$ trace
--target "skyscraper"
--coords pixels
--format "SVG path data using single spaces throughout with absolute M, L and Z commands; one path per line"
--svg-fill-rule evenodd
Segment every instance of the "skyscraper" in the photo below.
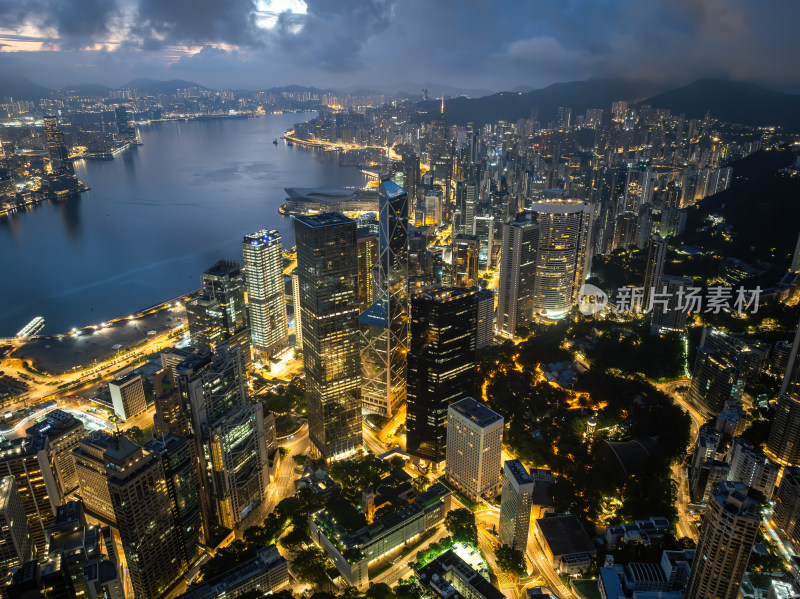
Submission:
M 202 295 L 189 301 L 186 306 L 189 331 L 195 347 L 205 347 L 212 350 L 222 343 L 238 348 L 248 367 L 251 359 L 249 330 L 245 299 L 245 284 L 243 271 L 236 261 L 223 259 L 218 261 L 203 273 L 202 278 L 203 286 Z
M 136 132 L 135 127 L 131 121 L 127 108 L 123 105 L 117 105 L 114 110 L 118 137 L 125 141 L 134 141 L 136 138 Z
M 302 347 L 302 313 L 300 303 L 300 293 L 299 276 L 296 269 L 291 273 L 293 309 L 293 313 L 295 324 L 295 343 L 298 347 Z
M 784 393 L 778 397 L 777 406 L 772 422 L 767 442 L 767 450 L 776 461 L 782 465 L 796 467 L 800 466 L 800 394 L 792 393 Z
M 437 288 L 411 296 L 411 334 L 408 361 L 407 412 L 406 418 L 407 438 L 407 452 L 411 455 L 435 464 L 445 459 L 447 412 L 449 404 L 474 394 L 474 378 L 478 289 L 474 288 Z
M 48 453 L 58 487 L 60 500 L 63 502 L 68 494 L 78 486 L 78 481 L 72 452 L 78 445 L 79 441 L 88 434 L 81 420 L 62 410 L 58 409 L 50 411 L 44 420 L 27 429 L 25 433 L 29 436 L 44 435 L 48 440 Z
M 308 407 L 309 433 L 314 452 L 329 461 L 354 454 L 362 445 L 361 412 L 361 371 L 359 347 L 357 280 L 358 276 L 356 247 L 357 243 L 356 223 L 336 212 L 295 218 L 302 326 L 304 366 L 306 377 L 306 396 Z
M 358 289 L 359 311 L 362 312 L 371 306 L 374 300 L 373 293 L 373 269 L 378 260 L 379 246 L 379 241 L 377 233 L 372 231 L 369 227 L 359 227 L 357 245 L 358 250 L 357 254 L 358 262 Z
M 645 275 L 643 286 L 643 305 L 639 307 L 642 311 L 648 309 L 650 300 L 651 290 L 658 287 L 659 280 L 664 273 L 664 267 L 666 259 L 667 249 L 667 241 L 658 235 L 654 235 L 650 240 L 647 247 L 647 255 Z
M 456 235 L 453 239 L 451 252 L 452 258 L 451 275 L 453 287 L 473 287 L 478 285 L 478 257 L 479 249 L 477 236 L 472 235 Z
M 248 401 L 241 354 L 236 350 L 222 345 L 212 355 L 207 352 L 199 352 L 178 365 L 178 384 L 182 400 L 190 415 L 190 427 L 196 445 L 195 450 L 200 463 L 202 505 L 207 530 L 216 525 L 233 529 L 254 506 L 265 500 L 269 481 L 269 459 L 262 403 Z
M 404 190 L 391 181 L 382 181 L 379 192 L 379 247 L 378 260 L 373 271 L 373 303 L 359 318 L 363 342 L 361 355 L 362 373 L 362 400 L 364 410 L 389 416 L 395 406 L 405 400 L 409 327 L 408 307 L 408 227 L 408 195 Z
M 747 344 L 735 337 L 713 328 L 705 328 L 701 336 L 701 341 L 697 351 L 689 393 L 692 400 L 703 403 L 716 412 L 721 411 L 726 401 L 733 400 L 741 400 L 746 379 L 746 371 L 745 364 L 749 350 Z
M 760 520 L 757 503 L 747 496 L 747 486 L 737 482 L 724 481 L 719 483 L 708 502 L 685 596 L 694 599 L 736 599 L 759 528 Z
M 789 271 L 796 274 L 800 272 L 800 234 L 798 234 L 797 240 L 793 254 L 792 260 Z
M 518 459 L 504 461 L 501 503 L 499 523 L 499 539 L 502 544 L 508 545 L 525 553 L 527 545 L 531 511 L 531 505 L 534 481 L 524 466 Z
M 181 558 L 178 533 L 171 512 L 170 500 L 161 462 L 157 455 L 148 452 L 119 435 L 115 435 L 104 455 L 107 467 L 107 483 L 134 593 L 135 599 L 150 599 L 160 597 L 187 568 Z
M 508 336 L 513 336 L 518 328 L 531 324 L 533 313 L 533 296 L 536 266 L 536 253 L 538 244 L 539 230 L 531 212 L 522 212 L 503 226 L 503 234 L 498 295 L 499 301 L 496 328 Z
M 800 547 L 800 468 L 794 467 L 786 467 L 784 471 L 777 491 L 773 513 L 775 524 L 784 531 L 795 547 Z
M 693 286 L 694 282 L 691 278 L 663 275 L 658 278 L 656 285 L 656 294 L 662 295 L 654 295 L 651 316 L 650 334 L 655 335 L 673 332 L 683 333 L 686 329 L 687 311 L 681 308 L 678 304 L 680 297 L 679 292 Z M 649 303 L 644 305 L 645 309 L 649 306 Z
M 793 341 L 787 362 L 787 368 L 783 379 L 780 394 L 790 393 L 800 393 L 800 324 Z
M 155 406 L 154 425 L 154 433 L 156 437 L 169 434 L 188 436 L 190 432 L 188 417 L 181 400 L 181 396 L 176 381 L 176 373 L 163 368 L 154 374 L 154 402 Z M 184 360 L 192 354 L 184 356 Z
M 60 129 L 57 119 L 53 117 L 46 117 L 44 121 L 45 127 L 45 139 L 51 166 L 51 171 L 47 178 L 47 186 L 51 196 L 58 198 L 64 197 L 77 191 L 78 183 L 72 162 L 69 157 L 69 149 L 66 142 L 64 132 Z
M 17 492 L 19 493 L 37 553 L 44 554 L 46 543 L 44 529 L 53 523 L 55 510 L 59 502 L 58 489 L 47 450 L 48 442 L 45 436 L 17 438 L 0 443 L 0 478 L 14 476 Z
M 499 490 L 501 482 L 500 472 L 503 428 L 504 418 L 470 396 L 450 405 L 448 409 L 446 458 L 446 476 L 457 488 L 473 501 L 478 501 L 482 494 L 494 495 Z
M 487 289 L 479 291 L 477 299 L 477 325 L 476 348 L 478 350 L 491 344 L 494 338 L 494 321 L 495 295 L 494 291 Z
M 460 215 L 458 226 L 455 228 L 456 234 L 471 235 L 475 234 L 475 227 L 474 223 L 475 215 L 475 208 L 478 200 L 479 186 L 477 182 L 459 181 L 456 185 L 456 209 Z
M 177 532 L 181 558 L 187 569 L 198 555 L 205 538 L 203 528 L 200 494 L 200 483 L 198 473 L 195 467 L 195 448 L 190 439 L 174 434 L 166 434 L 147 443 L 145 449 L 160 458 L 170 505 L 170 512 Z
M 6 476 L 0 480 L 0 578 L 4 578 L 12 570 L 21 566 L 31 558 L 34 547 L 22 500 L 18 492 L 14 476 Z
M 274 230 L 262 230 L 244 237 L 243 246 L 244 263 L 246 274 L 251 338 L 255 357 L 263 363 L 274 353 L 286 345 L 288 338 L 286 307 L 284 292 L 281 240 L 280 234 Z

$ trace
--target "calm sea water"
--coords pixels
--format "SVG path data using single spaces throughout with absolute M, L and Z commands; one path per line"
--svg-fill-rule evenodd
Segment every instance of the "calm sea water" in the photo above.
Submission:
M 200 287 L 201 273 L 221 257 L 241 259 L 241 237 L 262 228 L 275 228 L 282 234 L 284 247 L 294 246 L 294 222 L 276 211 L 286 198 L 284 187 L 363 185 L 364 177 L 353 167 L 339 167 L 337 156 L 272 143 L 296 122 L 315 116 L 311 113 L 267 116 L 253 119 L 158 123 L 138 130 L 143 145 L 119 155 L 112 161 L 88 161 L 75 164 L 79 178 L 90 186 L 92 190 L 64 203 L 47 203 L 0 221 L 0 336 L 11 336 L 37 314 L 46 317 L 45 333 L 57 333 L 100 322 L 153 305 Z

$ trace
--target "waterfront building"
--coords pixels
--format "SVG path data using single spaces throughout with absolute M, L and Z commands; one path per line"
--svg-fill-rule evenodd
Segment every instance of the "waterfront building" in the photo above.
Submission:
M 516 459 L 504 461 L 500 516 L 499 521 L 499 539 L 502 544 L 508 545 L 525 553 L 526 552 L 531 512 L 531 505 L 534 483 L 533 479 L 520 461 Z
M 501 480 L 501 456 L 504 418 L 470 396 L 450 405 L 448 409 L 445 474 L 448 480 L 473 501 L 478 501 L 482 495 L 494 495 L 500 490 Z
M 411 298 L 411 333 L 408 363 L 407 412 L 406 418 L 407 438 L 407 452 L 414 457 L 436 464 L 444 460 L 446 455 L 447 423 L 447 412 L 449 404 L 474 394 L 475 388 L 474 374 L 476 345 L 478 288 L 443 287 L 417 293 Z
M 409 331 L 409 307 L 408 288 L 409 284 L 408 233 L 409 229 L 408 212 L 408 193 L 391 181 L 382 181 L 379 191 L 379 255 L 373 274 L 373 304 L 360 315 L 359 322 L 362 338 L 361 362 L 362 368 L 362 407 L 365 412 L 374 412 L 386 417 L 390 416 L 394 408 L 406 399 L 407 358 Z
M 739 590 L 760 525 L 760 517 L 756 502 L 747 496 L 747 486 L 737 482 L 723 481 L 718 485 L 708 501 L 686 592 L 686 596 L 696 599 L 736 599 L 739 595 Z
M 359 345 L 357 280 L 358 282 L 356 222 L 338 213 L 328 213 L 311 216 L 300 216 L 295 219 L 300 300 L 303 335 L 303 352 L 310 438 L 313 452 L 329 461 L 354 454 L 362 445 L 361 416 L 361 371 Z
M 250 366 L 251 356 L 247 308 L 245 304 L 245 279 L 243 270 L 236 261 L 223 259 L 218 261 L 203 273 L 202 278 L 203 286 L 201 295 L 189 301 L 186 306 L 188 325 L 193 344 L 195 348 L 205 347 L 213 351 L 219 345 L 224 343 L 239 350 L 244 358 L 246 367 Z
M 266 364 L 270 356 L 286 346 L 288 339 L 288 333 L 282 257 L 281 235 L 275 230 L 261 230 L 244 237 L 243 244 L 244 265 L 246 273 L 250 330 L 254 355 L 257 359 Z
M 143 380 L 141 375 L 132 371 L 115 379 L 109 383 L 109 390 L 115 414 L 119 418 L 124 421 L 137 415 L 143 412 L 147 409 L 147 400 L 145 394 Z
M 62 199 L 78 191 L 79 183 L 75 175 L 74 167 L 69 155 L 69 150 L 64 133 L 59 126 L 57 118 L 51 116 L 44 119 L 45 129 L 45 141 L 50 162 L 51 170 L 46 179 L 47 189 L 51 196 L 57 199 Z

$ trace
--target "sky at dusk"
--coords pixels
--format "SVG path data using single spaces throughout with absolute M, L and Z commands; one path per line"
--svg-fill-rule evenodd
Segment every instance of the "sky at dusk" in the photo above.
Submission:
M 795 62 L 800 51 L 800 2 L 793 0 L 417 0 L 0 0 L 0 72 L 18 72 L 41 85 L 55 88 L 84 82 L 118 86 L 136 77 L 189 79 L 211 88 L 261 89 L 293 83 L 341 89 L 357 86 L 390 91 L 418 91 L 419 86 L 432 82 L 467 89 L 512 90 L 519 86 L 542 87 L 555 82 L 604 76 L 681 83 L 708 76 L 750 81 L 789 91 L 800 91 L 800 70 Z

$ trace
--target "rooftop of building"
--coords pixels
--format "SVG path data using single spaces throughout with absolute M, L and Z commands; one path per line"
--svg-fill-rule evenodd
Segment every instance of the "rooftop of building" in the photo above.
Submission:
M 30 436 L 41 435 L 53 436 L 73 428 L 83 428 L 83 424 L 81 420 L 59 408 L 48 413 L 45 418 L 26 429 L 26 435 Z
M 423 290 L 417 293 L 412 296 L 412 300 L 417 298 L 436 302 L 446 302 L 455 300 L 466 296 L 478 294 L 479 290 L 477 287 L 434 287 Z
M 12 495 L 12 490 L 16 491 L 16 487 L 14 477 L 9 475 L 0 479 L 0 511 L 5 511 L 8 503 Z
M 320 188 L 283 188 L 290 199 L 315 202 L 326 204 L 353 201 L 366 198 L 375 198 L 375 192 L 371 190 L 364 190 L 352 188 L 318 187 Z
M 473 569 L 450 548 L 416 572 L 418 578 L 423 584 L 436 587 L 444 578 L 446 573 L 453 570 L 457 570 L 460 576 L 477 594 L 485 599 L 504 599 L 504 594 L 487 580 Z M 450 599 L 461 598 L 460 594 L 456 593 L 450 596 Z
M 536 213 L 553 214 L 571 214 L 581 212 L 590 214 L 592 210 L 591 205 L 587 202 L 581 200 L 561 199 L 555 199 L 551 200 L 532 203 L 529 210 Z
M 295 216 L 295 221 L 301 223 L 310 228 L 318 228 L 349 224 L 356 225 L 355 221 L 338 212 L 328 212 L 326 213 L 307 215 L 299 215 Z
M 109 384 L 119 386 L 129 383 L 141 378 L 141 374 L 137 372 L 133 371 L 122 375 L 112 380 Z
M 449 409 L 468 419 L 482 428 L 503 420 L 503 417 L 492 410 L 483 404 L 471 397 L 467 397 L 450 405 Z
M 389 199 L 394 199 L 402 196 L 403 195 L 407 195 L 407 191 L 389 179 L 381 183 L 380 187 L 383 194 Z
M 203 272 L 203 276 L 216 277 L 226 277 L 239 275 L 241 271 L 241 265 L 236 260 L 228 259 L 220 259 L 210 267 Z
M 45 449 L 47 445 L 47 439 L 43 436 L 28 436 L 15 439 L 3 441 L 0 445 L 0 460 L 11 460 L 35 454 Z
M 257 245 L 271 242 L 276 240 L 280 240 L 280 233 L 276 230 L 269 230 L 263 229 L 243 237 L 243 243 L 251 245 Z
M 547 544 L 553 556 L 581 553 L 595 553 L 595 547 L 576 515 L 568 514 L 547 514 L 542 518 L 537 520 L 536 525 Z
M 504 465 L 504 469 L 510 473 L 518 484 L 529 484 L 533 483 L 533 479 L 525 467 L 519 459 L 505 461 Z

